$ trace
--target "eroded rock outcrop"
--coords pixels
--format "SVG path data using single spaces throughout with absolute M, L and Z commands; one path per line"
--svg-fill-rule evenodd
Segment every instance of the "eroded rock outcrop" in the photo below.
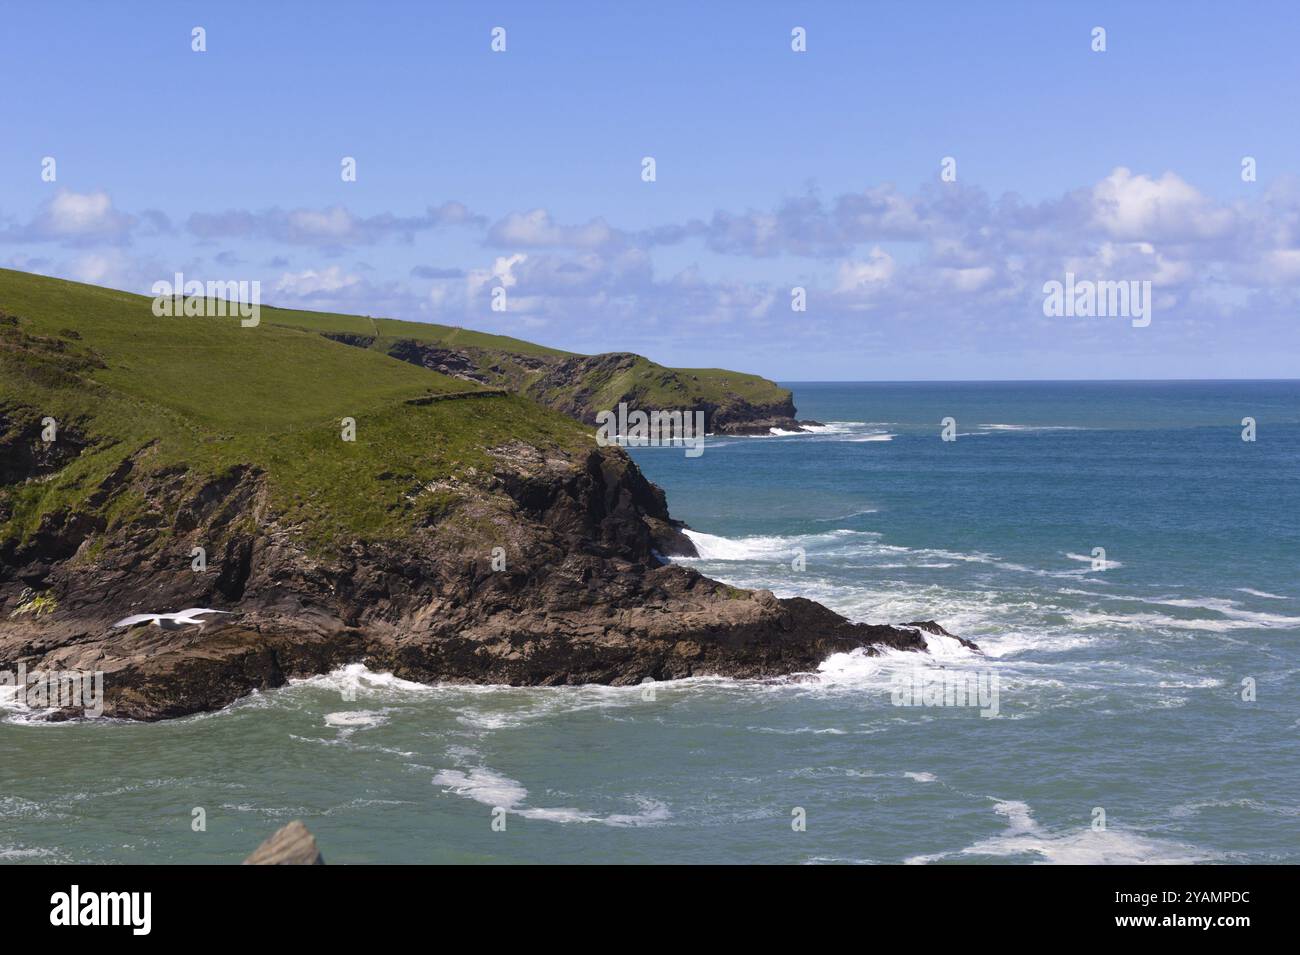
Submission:
M 40 534 L 0 560 L 0 669 L 103 671 L 105 716 L 155 720 L 223 707 L 248 693 L 357 661 L 414 681 L 463 681 L 519 685 L 624 684 L 708 674 L 767 678 L 812 670 L 831 653 L 859 648 L 925 649 L 919 628 L 854 624 L 816 603 L 726 586 L 658 555 L 690 553 L 691 544 L 668 512 L 663 495 L 619 448 L 544 452 L 520 442 L 492 449 L 493 469 L 470 480 L 442 481 L 435 490 L 446 502 L 400 541 L 355 541 L 339 553 L 319 554 L 304 544 L 302 529 L 284 524 L 269 505 L 262 473 L 242 467 L 192 490 L 176 472 L 126 468 L 103 493 L 141 495 L 151 505 L 143 518 L 112 530 L 76 514 L 63 515 L 55 547 Z M 236 611 L 198 630 L 108 629 L 119 616 L 196 606 Z M 11 616 L 23 591 L 49 593 L 59 609 L 39 618 Z M 205 574 L 191 570 L 191 547 L 207 545 L 211 562 Z

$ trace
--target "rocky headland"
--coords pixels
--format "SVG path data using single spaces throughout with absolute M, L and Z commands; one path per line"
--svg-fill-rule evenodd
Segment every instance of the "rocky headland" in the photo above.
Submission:
M 595 448 L 590 429 L 502 389 L 482 389 L 314 334 L 160 323 L 148 313 L 148 299 L 0 270 L 0 547 L 0 670 L 102 672 L 104 716 L 156 721 L 221 708 L 248 694 L 358 661 L 406 679 L 523 685 L 628 684 L 703 675 L 762 678 L 809 672 L 836 651 L 925 650 L 923 631 L 944 632 L 931 622 L 895 626 L 854 623 L 812 601 L 731 587 L 667 559 L 694 551 L 659 490 L 619 447 Z M 179 350 L 140 345 L 144 335 L 208 335 L 189 346 L 203 368 L 220 367 L 207 381 L 199 370 L 178 390 L 158 387 Z M 199 628 L 111 627 L 119 617 L 192 607 L 232 610 Z M 358 436 L 340 439 L 338 416 L 351 412 Z M 74 706 L 51 718 L 81 716 Z

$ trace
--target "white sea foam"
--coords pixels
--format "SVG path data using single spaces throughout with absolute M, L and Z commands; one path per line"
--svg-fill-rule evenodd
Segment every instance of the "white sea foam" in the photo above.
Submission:
M 1116 569 L 1124 566 L 1123 562 L 1107 559 L 1098 559 L 1090 556 L 1072 553 L 1066 553 L 1065 555 L 1068 559 L 1089 564 L 1089 565 L 1100 564 L 1099 568 L 1094 565 L 1093 570 L 1107 570 Z
M 1169 813 L 1171 817 L 1181 818 L 1197 814 L 1208 809 L 1245 809 L 1253 812 L 1284 817 L 1300 817 L 1300 806 L 1273 804 L 1250 798 L 1238 798 L 1236 799 L 1214 799 L 1186 802 L 1172 808 Z
M 807 425 L 803 426 L 807 431 L 816 434 L 838 434 L 849 433 L 859 428 L 866 426 L 866 422 L 854 421 L 831 421 L 820 425 Z
M 792 556 L 801 548 L 807 550 L 838 542 L 853 536 L 879 536 L 872 533 L 842 529 L 810 535 L 778 536 L 752 536 L 740 538 L 728 538 L 687 529 L 685 533 L 695 546 L 700 559 L 725 561 L 774 560 Z
M 927 635 L 929 664 L 995 666 L 1033 692 L 1015 698 L 1033 708 L 1041 693 L 1091 692 L 1088 670 L 1077 651 L 1126 642 L 1131 631 L 1175 635 L 1198 631 L 1225 634 L 1255 628 L 1300 628 L 1300 616 L 1250 610 L 1223 598 L 1151 597 L 1067 587 L 1048 593 L 991 580 L 978 571 L 972 578 L 929 583 L 880 576 L 891 572 L 920 571 L 938 563 L 944 571 L 967 564 L 1038 577 L 1087 580 L 1093 587 L 1119 585 L 1090 574 L 1091 557 L 1072 556 L 1090 566 L 1068 571 L 1044 571 L 982 552 L 958 552 L 937 548 L 909 548 L 885 543 L 878 532 L 839 530 L 817 534 L 729 538 L 692 532 L 707 573 L 737 586 L 771 590 L 779 597 L 801 596 L 823 603 L 854 621 L 877 623 L 932 619 L 979 644 L 982 654 L 974 654 L 954 640 Z M 913 653 L 896 663 L 888 652 L 872 658 L 861 654 L 835 654 L 820 664 L 816 686 L 833 692 L 856 687 L 879 691 L 895 667 L 919 665 Z M 1140 673 L 1128 666 L 1124 681 L 1169 688 L 1198 688 L 1204 675 L 1183 670 Z M 807 552 L 808 570 L 800 574 L 787 569 L 790 556 L 802 547 Z M 1185 697 L 1160 697 L 1166 705 L 1181 705 Z M 844 578 L 860 569 L 864 576 L 859 583 Z M 1086 597 L 1091 606 L 1079 607 L 1077 597 Z M 829 565 L 829 577 L 817 571 Z
M 837 421 L 828 421 L 823 425 L 812 425 L 808 426 L 815 430 L 836 431 L 842 431 L 865 426 L 871 423 L 860 421 Z
M 1232 609 L 1220 609 L 1204 606 L 1212 601 L 1164 601 L 1169 605 L 1203 609 L 1220 614 L 1220 618 L 1192 617 L 1179 617 L 1168 614 L 1140 612 L 1128 614 L 1081 610 L 1068 612 L 1066 616 L 1071 623 L 1084 627 L 1102 626 L 1129 629 L 1142 629 L 1185 630 L 1224 633 L 1241 630 L 1272 629 L 1291 629 L 1300 627 L 1300 617 Z
M 7 723 L 49 728 L 96 722 L 102 723 L 109 721 L 104 719 L 94 720 L 86 720 L 80 719 L 63 722 L 52 721 L 47 718 L 57 711 L 58 707 L 33 707 L 24 700 L 19 698 L 18 687 L 11 685 L 0 685 L 0 719 Z
M 893 678 L 898 673 L 926 669 L 950 668 L 963 666 L 978 667 L 986 660 L 983 655 L 966 647 L 953 638 L 921 631 L 929 652 L 921 653 L 880 647 L 874 656 L 862 648 L 832 654 L 819 664 L 817 670 L 818 682 L 814 684 L 798 684 L 800 690 L 812 687 L 866 689 L 881 691 L 891 687 Z
M 290 687 L 304 687 L 329 690 L 338 693 L 345 698 L 372 697 L 398 694 L 428 694 L 436 691 L 436 687 L 395 677 L 391 672 L 372 671 L 363 664 L 353 663 L 327 673 L 306 678 L 298 678 L 290 681 Z
M 849 520 L 861 516 L 878 513 L 878 508 L 863 508 L 838 517 L 817 519 L 817 523 L 828 523 Z
M 42 847 L 0 846 L 0 861 L 5 861 L 39 859 L 58 859 L 60 854 L 54 850 Z
M 1053 864 L 1089 865 L 1190 864 L 1217 860 L 1216 855 L 1192 846 L 1152 839 L 1130 831 L 1111 828 L 1099 831 L 1085 825 L 1076 829 L 1055 833 L 1044 830 L 1034 819 L 1027 803 L 1016 800 L 996 800 L 993 810 L 1006 819 L 1006 829 L 1000 834 L 956 851 L 914 856 L 904 860 L 910 864 L 924 864 L 958 856 L 1029 857 L 1035 861 Z
M 1244 593 L 1254 596 L 1269 599 L 1283 600 L 1292 599 L 1288 597 L 1254 589 L 1244 588 L 1237 588 L 1238 591 Z
M 832 654 L 819 664 L 817 670 L 822 686 L 847 686 L 857 688 L 888 689 L 892 675 L 902 669 L 925 664 L 927 659 L 915 653 L 884 648 L 876 655 L 869 655 L 865 649 L 860 649 Z
M 447 791 L 493 807 L 514 808 L 527 798 L 528 790 L 519 782 L 485 768 L 479 767 L 465 771 L 453 769 L 442 770 L 433 777 L 433 784 L 444 787 Z
M 940 548 L 913 548 L 883 543 L 879 532 L 839 529 L 811 534 L 779 535 L 760 535 L 732 538 L 687 529 L 685 533 L 696 546 L 698 558 L 673 558 L 679 561 L 787 561 L 800 549 L 809 555 L 816 553 L 822 558 L 889 557 L 893 567 L 937 567 L 955 562 L 986 564 L 998 569 L 1035 576 L 1077 580 L 1086 577 L 1091 583 L 1103 583 L 1096 578 L 1088 577 L 1093 572 L 1090 567 L 1073 570 L 1046 570 L 1007 560 L 996 555 L 978 551 L 967 553 Z M 1119 561 L 1107 561 L 1108 569 L 1123 566 Z M 1075 559 L 1091 563 L 1092 557 L 1069 555 Z
M 872 423 L 853 421 L 833 421 L 818 425 L 804 425 L 798 432 L 773 426 L 767 435 L 758 435 L 754 437 L 765 437 L 788 438 L 792 437 L 813 438 L 824 441 L 853 442 L 890 441 L 896 436 L 881 426 L 891 424 L 886 422 Z
M 327 726 L 350 730 L 379 726 L 388 722 L 389 716 L 384 711 L 364 710 L 350 710 L 346 711 L 331 712 L 325 715 L 324 720 Z
M 467 770 L 449 769 L 439 771 L 432 779 L 433 784 L 443 787 L 445 791 L 526 818 L 561 823 L 596 823 L 614 827 L 636 827 L 660 824 L 668 820 L 671 814 L 663 803 L 641 797 L 632 797 L 641 807 L 641 811 L 633 814 L 621 813 L 602 815 L 568 807 L 530 807 L 525 805 L 529 792 L 521 783 L 485 767 L 479 766 Z
M 18 699 L 18 686 L 7 685 L 0 685 L 0 711 L 5 711 L 12 717 L 18 717 L 25 716 L 30 713 L 31 709 L 24 700 Z
M 977 427 L 990 431 L 1065 431 L 1088 430 L 1077 426 L 1059 426 L 996 423 L 992 424 L 981 424 Z

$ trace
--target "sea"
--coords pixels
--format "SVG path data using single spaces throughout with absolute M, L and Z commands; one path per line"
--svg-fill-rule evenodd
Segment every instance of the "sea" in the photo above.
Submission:
M 280 825 L 301 818 L 315 835 L 327 863 L 1235 864 L 1300 862 L 1300 382 L 791 383 L 801 416 L 822 422 L 811 433 L 709 438 L 699 458 L 671 446 L 630 452 L 688 526 L 700 556 L 682 562 L 729 584 L 818 600 L 856 622 L 935 621 L 979 647 L 928 634 L 929 653 L 836 654 L 797 678 L 748 681 L 704 677 L 630 687 L 523 688 L 412 684 L 358 665 L 247 698 L 222 711 L 153 725 L 104 720 L 51 724 L 0 698 L 0 862 L 221 863 L 239 861 Z

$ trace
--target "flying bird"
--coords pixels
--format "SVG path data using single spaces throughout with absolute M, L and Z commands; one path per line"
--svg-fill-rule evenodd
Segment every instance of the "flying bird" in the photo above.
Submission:
M 231 612 L 205 608 L 189 608 L 176 613 L 164 614 L 138 614 L 123 618 L 112 625 L 112 629 L 136 626 L 143 623 L 152 623 L 165 630 L 176 630 L 196 626 L 201 628 L 211 621 L 199 619 L 204 614 L 231 614 Z

